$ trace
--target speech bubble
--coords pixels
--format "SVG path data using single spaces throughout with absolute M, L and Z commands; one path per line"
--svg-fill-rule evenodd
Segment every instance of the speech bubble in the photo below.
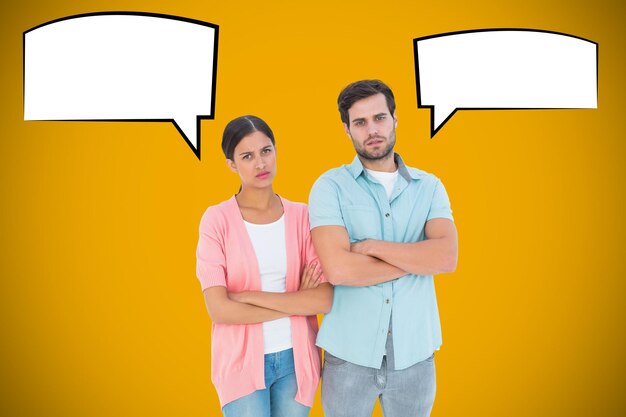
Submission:
M 48 22 L 24 32 L 24 120 L 73 121 L 131 121 L 172 122 L 195 154 L 200 159 L 200 120 L 214 118 L 215 88 L 217 60 L 218 26 L 206 22 L 162 14 L 126 12 L 104 12 L 72 16 Z
M 597 67 L 598 47 L 597 43 L 567 34 L 526 29 L 486 29 L 482 30 L 445 33 L 414 39 L 414 47 L 418 103 L 419 108 L 431 108 L 431 138 L 436 134 L 457 110 L 534 109 L 586 109 L 597 108 Z

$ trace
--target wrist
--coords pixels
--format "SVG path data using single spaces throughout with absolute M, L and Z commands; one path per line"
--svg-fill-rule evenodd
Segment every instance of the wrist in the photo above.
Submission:
M 245 303 L 250 303 L 250 296 L 251 292 L 249 291 L 243 291 L 239 293 L 239 297 L 238 298 L 240 302 Z
M 241 292 L 234 292 L 229 294 L 229 298 L 234 301 L 241 303 L 248 303 L 247 296 L 247 291 L 243 291 Z
M 365 255 L 371 256 L 372 257 L 376 257 L 377 249 L 376 251 L 378 241 L 376 240 L 369 239 L 365 241 L 364 249 Z

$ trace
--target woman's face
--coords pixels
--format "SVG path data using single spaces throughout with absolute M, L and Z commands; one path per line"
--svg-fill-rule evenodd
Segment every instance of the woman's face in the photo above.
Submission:
M 232 171 L 238 173 L 241 179 L 242 187 L 247 187 L 262 188 L 270 186 L 276 173 L 276 154 L 274 146 L 269 137 L 259 131 L 255 131 L 242 139 L 235 147 L 232 160 L 227 159 L 227 164 Z

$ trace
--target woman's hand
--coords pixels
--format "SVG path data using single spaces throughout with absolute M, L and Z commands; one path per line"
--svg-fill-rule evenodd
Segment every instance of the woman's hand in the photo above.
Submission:
M 278 311 L 270 307 L 264 307 L 245 302 L 252 292 L 228 293 L 226 288 L 222 286 L 214 286 L 205 289 L 203 292 L 207 309 L 212 319 L 213 323 L 226 324 L 249 324 L 266 322 L 289 316 L 289 314 Z
M 317 262 L 312 262 L 305 266 L 301 279 L 299 290 L 303 290 L 315 288 L 319 285 L 319 281 L 322 271 Z
M 313 262 L 305 266 L 300 283 L 299 290 L 311 289 L 316 288 L 320 284 L 319 280 L 322 272 L 317 262 Z M 246 291 L 239 292 L 228 292 L 228 299 L 241 303 L 250 303 L 254 304 L 254 301 L 251 301 L 251 296 L 258 295 L 258 292 Z

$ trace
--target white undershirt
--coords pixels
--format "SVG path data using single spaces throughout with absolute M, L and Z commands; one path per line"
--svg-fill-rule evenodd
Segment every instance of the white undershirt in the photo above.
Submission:
M 286 292 L 286 276 L 287 264 L 284 215 L 279 220 L 268 224 L 255 224 L 244 221 L 258 261 L 261 280 L 262 291 L 282 293 Z M 290 318 L 287 317 L 263 323 L 264 345 L 264 353 L 278 352 L 292 347 Z
M 374 171 L 366 168 L 366 172 L 378 181 L 385 189 L 388 198 L 390 198 L 393 192 L 393 188 L 396 183 L 398 175 L 398 171 L 388 172 Z

